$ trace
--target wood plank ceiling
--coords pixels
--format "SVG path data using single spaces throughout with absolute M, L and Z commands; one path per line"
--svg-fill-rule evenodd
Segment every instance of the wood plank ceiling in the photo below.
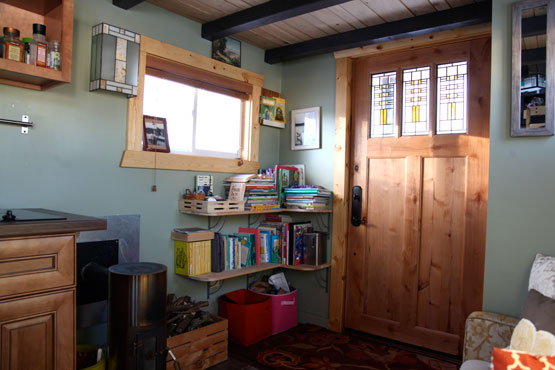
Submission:
M 324 37 L 420 16 L 431 13 L 445 11 L 455 8 L 480 2 L 479 0 L 353 0 L 329 7 L 244 31 L 233 35 L 233 37 L 259 47 L 266 50 L 280 48 Z M 204 24 L 267 2 L 269 0 L 147 0 L 151 3 L 198 22 Z

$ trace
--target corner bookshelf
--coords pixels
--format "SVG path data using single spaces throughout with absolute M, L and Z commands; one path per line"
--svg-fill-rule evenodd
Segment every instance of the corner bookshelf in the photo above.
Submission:
M 185 276 L 189 279 L 201 282 L 207 283 L 207 300 L 210 296 L 211 287 L 224 280 L 242 276 L 247 276 L 247 283 L 249 274 L 276 269 L 281 269 L 301 271 L 315 271 L 326 270 L 325 286 L 326 292 L 328 291 L 329 279 L 329 269 L 332 264 L 309 265 L 305 264 L 297 265 L 290 265 L 278 263 L 263 263 L 259 265 L 250 266 L 219 272 L 214 272 L 191 276 Z M 247 215 L 249 228 L 252 224 L 249 217 L 263 214 L 280 213 L 295 213 L 318 214 L 323 214 L 327 215 L 327 238 L 329 241 L 329 231 L 331 224 L 331 219 L 332 209 L 290 209 L 284 208 L 264 210 L 250 210 L 207 212 L 202 212 L 185 209 L 183 208 L 184 201 L 180 198 L 178 208 L 180 213 L 199 216 L 203 216 L 208 218 L 208 229 L 212 229 L 210 219 L 214 217 Z

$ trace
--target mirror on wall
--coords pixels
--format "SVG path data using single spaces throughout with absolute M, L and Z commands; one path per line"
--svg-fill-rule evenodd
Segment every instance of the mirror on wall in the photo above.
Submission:
M 513 27 L 512 54 L 512 97 L 511 120 L 511 136 L 545 136 L 554 134 L 555 74 L 555 63 L 553 46 L 555 36 L 553 32 L 555 13 L 555 0 L 524 0 L 512 4 L 512 23 Z

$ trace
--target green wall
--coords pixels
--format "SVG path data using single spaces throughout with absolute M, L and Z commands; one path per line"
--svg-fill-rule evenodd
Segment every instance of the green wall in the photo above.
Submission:
M 335 125 L 335 61 L 332 54 L 319 56 L 283 63 L 282 80 L 282 95 L 286 100 L 286 110 L 287 124 L 285 129 L 280 130 L 280 151 L 279 164 L 305 164 L 306 183 L 320 185 L 333 190 L 334 133 Z M 299 317 L 301 321 L 312 322 L 327 327 L 328 321 L 329 296 L 321 279 L 326 279 L 326 271 L 309 273 L 305 272 L 288 272 L 287 276 L 290 281 L 299 291 Z M 314 107 L 321 106 L 321 149 L 291 151 L 291 110 Z M 318 230 L 325 231 L 324 224 L 328 223 L 327 217 L 323 216 L 303 217 L 309 219 Z M 331 242 L 327 241 L 327 259 L 330 260 Z
M 177 209 L 179 193 L 185 188 L 194 187 L 194 172 L 161 170 L 157 172 L 158 191 L 154 193 L 150 191 L 154 178 L 153 170 L 120 168 L 119 163 L 125 146 L 126 130 L 127 98 L 120 94 L 88 91 L 91 39 L 91 30 L 94 25 L 104 22 L 122 27 L 209 57 L 212 43 L 200 37 L 201 25 L 145 2 L 127 11 L 113 6 L 111 0 L 75 0 L 75 11 L 72 82 L 41 92 L 0 85 L 0 118 L 21 119 L 21 114 L 29 114 L 35 125 L 28 135 L 21 135 L 19 127 L 0 124 L 0 208 L 16 208 L 39 207 L 95 216 L 122 214 L 139 214 L 141 218 L 141 260 L 163 263 L 169 267 L 168 290 L 206 300 L 206 285 L 173 274 L 173 246 L 170 239 L 170 232 L 174 227 L 207 226 L 207 218 L 180 214 Z M 242 53 L 242 67 L 265 76 L 265 87 L 281 92 L 281 65 L 270 65 L 263 62 L 263 51 L 243 42 Z M 261 131 L 260 159 L 262 166 L 271 166 L 279 161 L 279 133 L 264 127 Z M 211 300 L 224 292 L 246 287 L 245 277 L 225 281 L 222 288 Z M 246 216 L 226 218 L 223 232 L 237 232 L 237 226 L 247 224 Z M 215 191 L 222 193 L 225 174 L 214 173 Z M 211 310 L 215 311 L 218 306 L 212 303 Z
M 527 287 L 529 272 L 536 253 L 555 255 L 555 229 L 553 225 L 555 218 L 555 197 L 553 193 L 553 185 L 555 181 L 555 137 L 534 138 L 530 137 L 510 138 L 511 22 L 511 0 L 493 0 L 492 39 L 491 111 L 490 148 L 490 176 L 484 300 L 484 309 L 514 315 L 518 315 L 527 292 Z

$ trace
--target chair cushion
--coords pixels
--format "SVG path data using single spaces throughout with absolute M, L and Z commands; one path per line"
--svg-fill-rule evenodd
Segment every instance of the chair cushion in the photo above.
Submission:
M 555 300 L 555 257 L 545 256 L 539 253 L 538 253 L 534 261 L 530 274 L 528 291 L 529 290 L 533 289 L 550 298 Z
M 555 367 L 555 356 L 537 356 L 523 352 L 498 348 L 494 348 L 492 355 L 492 370 L 524 369 L 535 370 L 542 370 Z
M 555 335 L 555 300 L 549 298 L 532 288 L 529 292 L 521 312 L 521 318 L 526 318 L 532 322 L 538 330 L 545 330 Z
M 465 361 L 459 369 L 460 370 L 488 370 L 490 365 L 490 363 L 485 361 L 475 360 L 467 360 L 469 361 Z

